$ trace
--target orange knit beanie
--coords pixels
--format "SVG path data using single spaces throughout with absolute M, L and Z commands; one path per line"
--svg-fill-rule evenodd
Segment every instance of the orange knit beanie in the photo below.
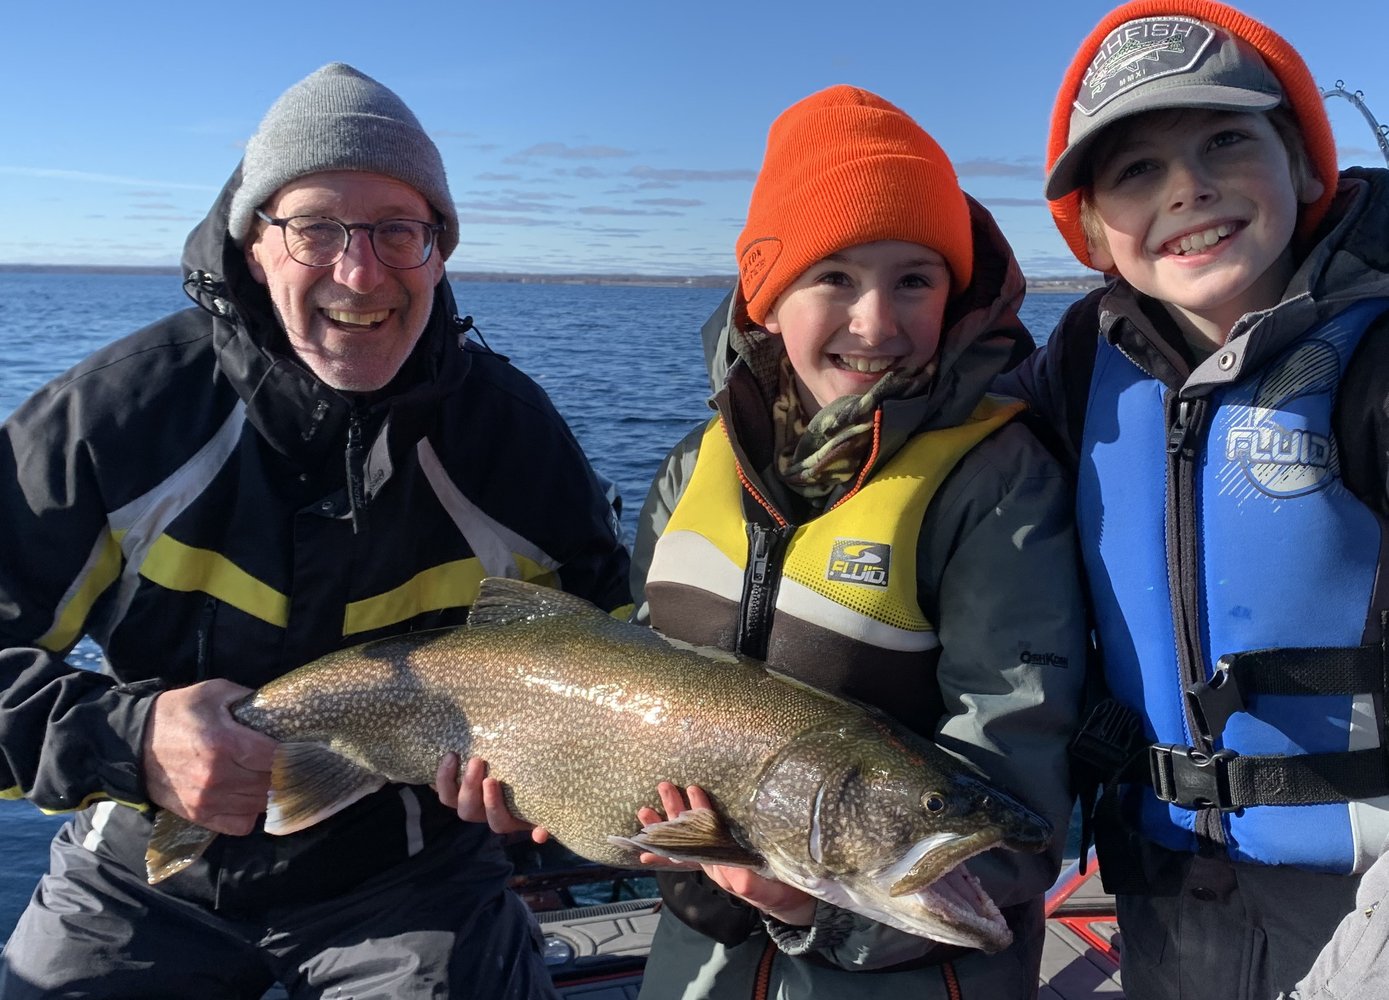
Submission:
M 1281 87 L 1283 100 L 1295 116 L 1314 174 L 1326 187 L 1318 201 L 1303 207 L 1296 234 L 1303 239 L 1321 222 L 1335 193 L 1338 171 L 1334 140 L 1321 93 L 1303 59 L 1287 41 L 1260 22 L 1216 0 L 1133 0 L 1114 9 L 1097 25 L 1081 45 L 1061 85 L 1052 111 L 1047 153 L 1047 168 L 1050 172 L 1071 142 L 1072 114 L 1086 78 L 1100 50 L 1113 31 L 1136 19 L 1181 16 L 1194 18 L 1224 30 L 1251 47 L 1260 56 Z M 1055 222 L 1076 257 L 1088 267 L 1093 267 L 1080 221 L 1081 190 L 1070 190 L 1048 202 Z M 1183 101 L 1168 101 L 1166 106 L 1181 106 Z M 1157 81 L 1157 86 L 1167 86 L 1170 81 Z M 1200 101 L 1190 101 L 1191 106 L 1202 106 Z
M 951 163 L 937 143 L 905 112 L 872 93 L 840 84 L 812 95 L 789 107 L 771 124 L 763 166 L 753 189 L 746 224 L 736 244 L 741 289 L 750 319 L 761 325 L 776 299 L 808 266 L 842 249 L 877 240 L 900 240 L 924 245 L 942 254 L 951 271 L 953 294 L 967 286 L 972 278 L 973 254 L 969 211 Z

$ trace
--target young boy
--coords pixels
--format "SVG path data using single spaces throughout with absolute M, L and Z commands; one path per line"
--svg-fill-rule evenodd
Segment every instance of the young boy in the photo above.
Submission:
M 676 446 L 659 472 L 639 519 L 633 586 L 644 616 L 667 636 L 749 653 L 811 684 L 875 705 L 978 768 L 986 780 L 1021 794 L 1058 832 L 1044 855 L 989 854 L 968 861 L 1013 928 L 1013 945 L 997 955 L 949 947 L 877 924 L 739 868 L 661 875 L 665 907 L 648 964 L 642 997 L 751 997 L 840 996 L 866 998 L 1035 997 L 1042 944 L 1041 898 L 1057 872 L 1072 800 L 1064 749 L 1076 723 L 1083 673 L 1083 615 L 1076 573 L 1070 490 L 1057 463 L 1015 416 L 1019 409 L 985 395 L 991 379 L 1032 348 L 1015 314 L 1024 286 L 1010 249 L 986 212 L 962 193 L 949 160 L 930 136 L 901 110 L 867 91 L 837 85 L 794 104 L 774 122 L 738 246 L 739 283 L 730 318 L 709 345 L 716 416 Z M 671 815 L 685 808 L 679 791 L 666 786 L 661 797 Z
M 1382 647 L 1389 590 L 1379 583 L 1389 501 L 1389 178 L 1383 170 L 1338 170 L 1321 94 L 1294 48 L 1258 21 L 1210 0 L 1136 0 L 1112 11 L 1084 41 L 1064 80 L 1052 118 L 1046 190 L 1058 226 L 1080 261 L 1115 278 L 1069 310 L 1048 344 L 996 387 L 1030 401 L 1066 437 L 1078 467 L 1078 525 L 1110 701 L 1102 704 L 1076 742 L 1077 758 L 1105 786 L 1093 819 L 1102 875 L 1118 898 L 1125 989 L 1130 998 L 1264 998 L 1293 986 L 1354 902 L 1357 883 L 1389 831 Z

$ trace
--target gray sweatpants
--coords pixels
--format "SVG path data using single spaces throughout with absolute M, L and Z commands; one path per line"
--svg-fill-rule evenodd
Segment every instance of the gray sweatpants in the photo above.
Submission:
M 1343 916 L 1353 907 L 1359 877 L 1324 874 L 1289 867 L 1246 864 L 1165 851 L 1148 844 L 1157 878 L 1151 895 L 1119 895 L 1116 900 L 1121 939 L 1121 974 L 1127 1000 L 1269 1000 L 1288 990 L 1305 975 Z
M 293 999 L 410 1000 L 417 998 L 514 998 L 518 1000 L 553 1000 L 556 996 L 541 955 L 541 938 L 534 918 L 493 869 L 481 877 L 447 848 L 425 852 L 339 898 L 301 908 L 288 904 L 256 922 L 233 920 L 148 887 L 142 879 L 72 842 L 66 826 L 53 841 L 50 866 L 0 957 L 0 999 L 82 997 L 137 1000 L 257 1000 L 278 980 Z

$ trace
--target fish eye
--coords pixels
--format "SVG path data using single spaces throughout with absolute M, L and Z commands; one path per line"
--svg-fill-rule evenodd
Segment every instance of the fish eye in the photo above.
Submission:
M 936 791 L 932 791 L 924 794 L 921 799 L 922 805 L 928 813 L 934 814 L 938 814 L 946 810 L 947 806 L 947 802 L 945 796 L 941 793 Z

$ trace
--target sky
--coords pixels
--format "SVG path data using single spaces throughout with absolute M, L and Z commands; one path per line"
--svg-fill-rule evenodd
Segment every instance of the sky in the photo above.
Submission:
M 346 61 L 395 90 L 415 112 L 442 152 L 463 232 L 450 271 L 679 275 L 732 274 L 735 243 L 772 120 L 789 105 L 824 87 L 844 82 L 876 92 L 912 114 L 947 151 L 965 188 L 993 211 L 1029 277 L 1083 274 L 1056 232 L 1041 196 L 1046 127 L 1057 86 L 1080 42 L 1113 4 L 1096 0 L 797 0 L 793 2 L 534 0 L 368 3 L 253 0 L 207 5 L 140 0 L 130 3 L 0 1 L 5 25 L 0 74 L 0 264 L 173 265 L 189 230 L 202 218 L 265 112 L 282 91 L 328 61 Z M 1378 0 L 1247 0 L 1237 5 L 1293 42 L 1324 89 L 1341 80 L 1389 123 L 1389 7 Z M 1369 126 L 1352 103 L 1335 98 L 1327 103 L 1343 164 L 1384 165 Z

